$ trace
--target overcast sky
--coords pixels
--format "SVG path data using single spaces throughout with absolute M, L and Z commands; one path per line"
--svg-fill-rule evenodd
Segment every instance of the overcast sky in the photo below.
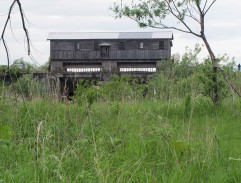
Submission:
M 113 3 L 121 0 L 47 0 L 21 0 L 26 16 L 29 22 L 28 27 L 31 39 L 33 45 L 32 50 L 33 57 L 38 64 L 42 64 L 46 62 L 49 56 L 49 43 L 46 39 L 49 32 L 54 32 L 105 31 L 159 31 L 154 29 L 142 29 L 138 28 L 137 24 L 129 19 L 125 18 L 121 19 L 114 19 L 112 11 L 109 10 Z M 235 57 L 237 63 L 241 63 L 241 13 L 240 9 L 241 5 L 241 1 L 237 0 L 218 0 L 210 11 L 206 20 L 206 31 L 208 39 L 216 55 L 226 53 L 231 57 Z M 27 55 L 24 42 L 24 36 L 21 25 L 21 20 L 16 6 L 14 9 L 14 13 L 11 19 L 12 31 L 11 31 L 10 27 L 7 29 L 6 40 L 10 49 L 11 63 L 16 59 L 23 57 L 28 61 L 33 62 Z M 172 51 L 173 54 L 178 53 L 182 55 L 185 51 L 186 46 L 193 49 L 196 43 L 202 43 L 199 39 L 193 36 L 174 31 L 174 45 Z M 0 28 L 1 32 L 7 16 L 6 15 L 10 5 L 13 0 L 0 0 Z M 0 50 L 0 64 L 7 64 L 6 55 L 1 41 Z M 202 56 L 207 55 L 207 52 L 203 51 Z M 128 2 L 132 0 L 124 0 Z

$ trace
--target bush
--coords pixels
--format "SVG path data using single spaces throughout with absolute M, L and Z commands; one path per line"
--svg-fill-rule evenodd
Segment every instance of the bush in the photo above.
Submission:
M 161 68 L 161 70 L 151 77 L 150 81 L 148 85 L 148 95 L 154 98 L 164 100 L 169 100 L 182 99 L 186 97 L 186 95 L 190 95 L 195 97 L 201 95 L 208 97 L 213 98 L 213 89 L 214 85 L 213 80 L 213 75 L 211 62 L 209 58 L 206 58 L 203 63 L 199 63 L 197 59 L 197 55 L 199 52 L 198 46 L 193 53 L 190 51 L 183 56 L 182 59 L 173 64 L 170 60 L 170 66 L 165 66 L 165 68 Z M 229 97 L 229 87 L 222 74 L 218 71 L 218 94 L 220 103 L 224 98 Z M 230 79 L 234 78 L 233 81 L 235 83 L 237 76 L 232 68 L 232 64 L 228 63 L 223 66 L 229 78 Z M 225 58 L 221 57 L 219 61 L 221 61 Z
M 20 95 L 20 94 L 29 99 L 36 97 L 43 96 L 44 92 L 44 88 L 43 83 L 35 79 L 33 79 L 31 74 L 26 74 L 28 75 L 24 75 L 17 80 L 13 85 L 12 89 L 15 90 L 16 93 Z
M 83 105 L 88 104 L 86 105 L 90 106 L 97 100 L 99 91 L 99 88 L 93 85 L 88 81 L 80 80 L 77 86 L 75 93 L 75 97 L 74 97 L 80 105 Z
M 124 76 L 120 77 L 116 75 L 114 75 L 112 79 L 103 85 L 102 90 L 102 94 L 105 99 L 113 101 L 133 98 L 134 93 L 133 92 L 133 88 L 132 88 L 130 83 L 131 81 L 129 77 L 122 75 Z

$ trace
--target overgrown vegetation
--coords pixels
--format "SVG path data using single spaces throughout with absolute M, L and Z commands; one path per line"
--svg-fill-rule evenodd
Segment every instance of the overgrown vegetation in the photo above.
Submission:
M 212 68 L 213 92 L 213 100 L 217 106 L 220 100 L 219 97 L 220 90 L 219 92 L 218 73 L 218 69 L 225 75 L 224 71 L 217 65 L 219 60 L 213 51 L 212 47 L 210 46 L 208 38 L 206 36 L 206 31 L 205 27 L 207 26 L 206 21 L 208 16 L 207 15 L 213 7 L 217 0 L 201 1 L 203 0 L 187 0 L 189 1 L 181 0 L 183 1 L 175 0 L 160 0 L 150 1 L 148 0 L 134 1 L 133 0 L 131 4 L 121 1 L 114 3 L 113 10 L 117 18 L 122 18 L 120 17 L 125 16 L 133 20 L 142 28 L 150 27 L 157 29 L 173 29 L 179 31 L 183 33 L 190 34 L 203 41 L 210 58 L 209 59 L 210 63 L 212 63 L 208 65 Z M 235 89 L 233 90 L 238 93 L 236 94 L 240 95 Z
M 24 75 L 15 82 L 12 86 L 13 93 L 14 92 L 18 94 L 16 95 L 23 95 L 23 97 L 27 99 L 31 99 L 35 97 L 43 97 L 45 91 L 44 90 L 43 82 L 36 80 L 38 79 L 33 79 L 31 74 L 26 74 L 28 75 Z
M 8 71 L 8 65 L 0 65 L 0 75 L 1 79 L 4 75 L 11 75 L 13 77 L 21 75 L 22 73 L 27 74 L 33 74 L 31 73 L 39 71 L 43 72 L 47 72 L 48 70 L 49 65 L 49 61 L 48 60 L 45 64 L 38 66 L 34 64 L 32 64 L 28 62 L 22 58 L 21 58 L 14 60 L 14 61 L 10 66 Z
M 1 82 L 0 91 L 1 95 L 0 104 L 0 182 L 186 182 L 241 182 L 241 149 L 240 144 L 241 140 L 240 127 L 241 101 L 231 91 L 220 75 L 219 81 L 220 95 L 222 99 L 217 107 L 212 100 L 212 72 L 207 61 L 199 63 L 196 58 L 198 47 L 194 51 L 190 51 L 180 60 L 172 62 L 168 61 L 160 63 L 161 71 L 146 80 L 138 79 L 132 79 L 125 76 L 121 77 L 115 76 L 109 81 L 101 86 L 94 82 L 80 81 L 75 94 L 71 102 L 55 101 L 52 96 L 42 95 L 32 95 L 40 92 L 44 93 L 44 86 L 39 84 L 27 75 L 14 84 L 16 92 L 22 94 L 18 96 L 29 100 L 17 100 L 9 95 L 13 94 L 13 87 Z M 234 71 L 231 64 L 227 64 L 225 68 L 230 78 L 236 86 L 240 88 L 241 73 Z

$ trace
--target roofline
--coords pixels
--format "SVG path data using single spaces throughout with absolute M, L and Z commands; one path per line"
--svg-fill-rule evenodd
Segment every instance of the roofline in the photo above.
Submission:
M 78 32 L 48 32 L 51 33 L 157 33 L 170 32 L 174 32 L 172 31 L 118 31 L 120 32 L 116 31 L 95 31 L 97 32 L 93 31 L 86 32 L 86 31 L 84 32 L 80 31 Z
M 160 40 L 164 39 L 162 40 L 166 39 L 164 40 L 168 39 L 173 40 L 173 36 L 172 38 L 103 38 L 89 39 L 48 39 L 46 40 L 51 40 L 49 41 L 54 40 L 58 41 L 63 40 L 73 41 L 76 40 L 151 40 L 149 39 L 154 40 Z
M 173 40 L 174 39 L 173 32 L 171 31 L 151 31 L 139 32 L 135 31 L 137 32 L 132 32 L 124 31 L 118 32 L 112 31 L 108 32 L 104 31 L 99 31 L 101 32 L 49 32 L 49 34 L 70 34 L 87 33 L 171 33 L 172 35 L 172 37 L 170 38 L 143 38 L 143 40 L 154 39 L 169 39 Z M 103 38 L 87 39 L 51 39 L 47 38 L 47 40 L 124 40 L 135 39 L 133 40 L 138 39 L 142 39 L 140 38 Z

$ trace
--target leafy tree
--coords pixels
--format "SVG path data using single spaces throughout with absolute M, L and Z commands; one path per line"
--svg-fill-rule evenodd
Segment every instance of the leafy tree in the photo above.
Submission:
M 29 63 L 22 58 L 20 58 L 15 60 L 14 60 L 13 64 L 9 67 L 4 65 L 0 66 L 0 75 L 9 74 L 13 76 L 19 76 L 21 73 L 30 74 L 37 68 L 35 66 Z
M 50 57 L 49 60 L 42 65 L 38 68 L 39 71 L 48 72 L 50 68 L 49 69 L 50 65 Z
M 10 67 L 10 71 L 12 71 L 12 73 L 21 72 L 28 73 L 28 74 L 32 73 L 33 69 L 34 71 L 34 66 L 26 61 L 22 58 L 14 60 L 13 64 Z
M 213 6 L 217 0 L 141 0 L 136 4 L 133 2 L 130 6 L 122 3 L 114 3 L 113 11 L 116 13 L 116 17 L 120 17 L 125 16 L 130 18 L 138 23 L 140 27 L 149 27 L 161 29 L 172 29 L 186 33 L 191 34 L 203 40 L 204 43 L 207 49 L 212 62 L 213 78 L 214 85 L 213 90 L 213 100 L 216 104 L 218 101 L 218 86 L 217 77 L 218 61 L 210 45 L 206 36 L 205 27 L 205 20 L 207 15 L 209 11 Z

